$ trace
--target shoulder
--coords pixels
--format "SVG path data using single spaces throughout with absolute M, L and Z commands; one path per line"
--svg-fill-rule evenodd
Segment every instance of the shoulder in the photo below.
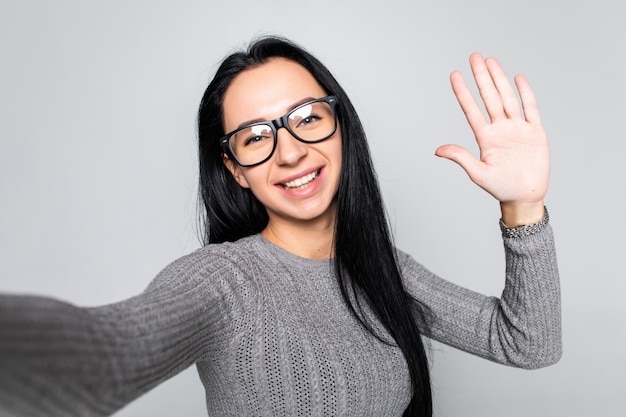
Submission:
M 408 269 L 423 268 L 423 266 L 418 262 L 409 254 L 395 247 L 396 255 L 396 261 L 399 269 L 402 274 Z
M 431 271 L 418 261 L 411 255 L 401 250 L 396 248 L 396 259 L 399 271 L 403 279 L 404 284 L 410 287 L 417 285 L 424 286 L 437 285 L 441 280 L 438 276 Z
M 232 284 L 244 281 L 249 277 L 256 263 L 255 258 L 256 248 L 259 244 L 257 236 L 252 236 L 233 242 L 227 242 L 216 244 L 209 244 L 175 260 L 165 267 L 150 284 L 148 289 L 165 285 L 171 286 L 173 282 L 177 285 L 213 285 L 226 280 Z

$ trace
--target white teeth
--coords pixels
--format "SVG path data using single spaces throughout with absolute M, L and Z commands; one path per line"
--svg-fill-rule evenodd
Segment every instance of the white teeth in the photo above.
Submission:
M 282 184 L 284 188 L 289 189 L 300 188 L 304 188 L 304 186 L 315 179 L 319 175 L 319 171 L 315 171 L 300 178 Z

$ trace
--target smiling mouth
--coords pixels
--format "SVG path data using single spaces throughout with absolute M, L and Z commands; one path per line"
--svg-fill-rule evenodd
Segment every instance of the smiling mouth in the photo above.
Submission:
M 287 190 L 300 190 L 306 188 L 307 185 L 318 177 L 321 171 L 321 169 L 310 173 L 300 178 L 281 184 L 282 187 Z

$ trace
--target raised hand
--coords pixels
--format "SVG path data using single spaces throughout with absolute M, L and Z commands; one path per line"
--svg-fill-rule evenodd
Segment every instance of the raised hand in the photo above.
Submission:
M 453 72 L 450 77 L 452 88 L 473 132 L 480 151 L 479 159 L 475 158 L 468 150 L 458 145 L 443 145 L 436 150 L 436 155 L 454 161 L 464 169 L 472 181 L 500 201 L 505 224 L 510 227 L 538 222 L 543 215 L 543 199 L 547 191 L 549 179 L 549 151 L 547 137 L 541 121 L 534 94 L 526 78 L 520 75 L 515 77 L 515 82 L 522 104 L 520 109 L 517 95 L 499 63 L 493 58 L 484 59 L 480 54 L 475 53 L 470 56 L 471 69 L 489 118 L 488 121 L 470 91 L 462 75 L 457 71 Z

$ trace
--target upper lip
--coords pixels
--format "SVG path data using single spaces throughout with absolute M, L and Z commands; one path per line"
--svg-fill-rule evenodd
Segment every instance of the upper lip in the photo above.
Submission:
M 284 184 L 302 177 L 308 174 L 319 171 L 323 167 L 318 167 L 309 169 L 305 169 L 296 174 L 293 175 L 285 178 L 279 181 L 277 184 Z

